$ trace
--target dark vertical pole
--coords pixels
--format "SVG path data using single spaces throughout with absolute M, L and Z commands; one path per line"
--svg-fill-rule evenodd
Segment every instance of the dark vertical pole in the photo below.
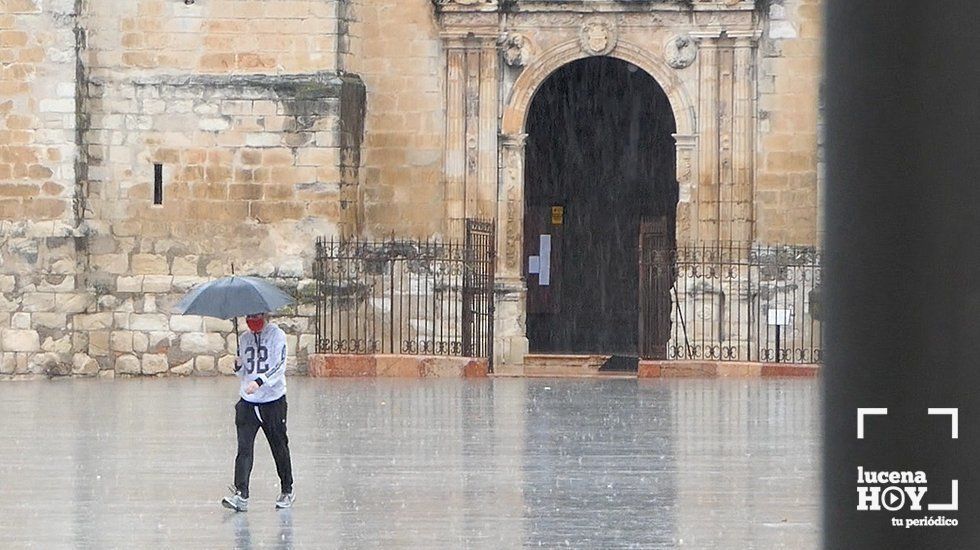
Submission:
M 980 39 L 975 26 L 980 19 L 980 3 L 975 0 L 863 2 L 851 0 L 828 0 L 826 42 L 827 196 L 827 362 L 824 371 L 824 544 L 825 548 L 980 548 L 980 492 L 977 462 L 980 451 L 980 364 L 975 348 L 980 334 L 980 101 Z M 927 479 L 922 511 L 857 511 L 857 467 L 875 471 L 923 471 Z M 943 516 L 959 521 L 956 527 L 893 527 L 891 521 Z M 887 416 L 865 416 L 863 440 L 856 437 L 856 411 L 859 407 L 888 408 Z M 927 408 L 958 408 L 958 439 L 952 439 L 950 416 L 929 416 Z M 950 503 L 953 479 L 958 480 L 958 511 L 927 510 L 925 504 Z
M 747 278 L 747 285 L 748 289 L 746 293 L 747 307 L 747 341 L 746 345 L 747 351 L 747 361 L 753 361 L 752 346 L 752 333 L 754 329 L 752 312 L 754 305 L 754 291 L 752 283 L 752 244 L 747 244 L 746 256 Z M 759 360 L 756 356 L 755 360 Z

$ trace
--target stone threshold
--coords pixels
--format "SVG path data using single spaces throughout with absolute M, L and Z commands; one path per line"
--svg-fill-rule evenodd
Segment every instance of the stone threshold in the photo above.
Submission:
M 541 374 L 532 372 L 528 373 L 524 372 L 520 367 L 506 367 L 501 369 L 495 368 L 494 372 L 489 375 L 495 378 L 542 378 L 553 379 L 557 378 L 566 379 L 626 379 L 633 380 L 637 379 L 636 373 L 612 372 L 605 372 L 574 374 L 563 373 Z
M 641 379 L 658 378 L 772 378 L 817 377 L 821 368 L 821 365 L 804 364 L 741 362 L 705 361 L 668 361 L 640 360 L 637 377 Z
M 390 378 L 476 378 L 488 376 L 488 360 L 480 358 L 410 355 L 356 354 L 311 354 L 308 360 L 308 374 L 312 377 L 367 377 Z
M 547 377 L 577 377 L 584 376 L 589 377 L 598 375 L 601 368 L 609 358 L 609 355 L 589 354 L 555 354 L 534 353 L 525 355 L 523 364 L 512 366 L 495 366 L 494 374 L 510 376 Z

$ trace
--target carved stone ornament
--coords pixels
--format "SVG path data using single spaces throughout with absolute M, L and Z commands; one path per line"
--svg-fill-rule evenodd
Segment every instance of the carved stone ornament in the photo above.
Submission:
M 689 67 L 695 60 L 697 53 L 697 42 L 688 35 L 682 35 L 670 39 L 665 46 L 665 57 L 669 66 L 675 69 L 683 69 Z
M 592 55 L 606 55 L 613 51 L 617 44 L 618 38 L 615 28 L 605 22 L 599 21 L 588 22 L 582 29 L 580 36 L 580 43 L 583 50 Z
M 510 66 L 514 67 L 518 67 L 526 65 L 531 61 L 532 53 L 530 42 L 524 35 L 517 33 L 507 33 L 501 40 L 502 49 L 505 63 Z

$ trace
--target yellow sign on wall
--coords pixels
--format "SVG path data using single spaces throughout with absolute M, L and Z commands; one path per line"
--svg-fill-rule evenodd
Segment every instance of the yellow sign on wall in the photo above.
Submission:
M 551 206 L 551 221 L 552 225 L 563 225 L 563 220 L 564 210 L 563 206 Z

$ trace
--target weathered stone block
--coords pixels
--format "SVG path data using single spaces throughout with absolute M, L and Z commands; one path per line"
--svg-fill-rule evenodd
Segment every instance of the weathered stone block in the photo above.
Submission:
M 100 369 L 98 363 L 95 359 L 84 353 L 76 353 L 73 355 L 72 368 L 72 374 L 86 376 L 92 376 L 97 375 Z
M 0 332 L 0 342 L 4 351 L 11 352 L 36 352 L 40 350 L 40 340 L 37 331 L 33 330 L 25 330 L 7 329 Z
M 489 365 L 486 359 L 476 358 L 474 359 L 470 359 L 463 367 L 463 376 L 466 378 L 486 378 L 489 374 Z
M 186 333 L 180 336 L 180 346 L 182 351 L 194 354 L 205 354 L 216 355 L 224 352 L 225 346 L 225 341 L 222 335 L 213 333 Z
M 142 288 L 143 276 L 122 276 L 117 278 L 116 287 L 118 292 L 128 292 L 137 293 L 142 292 Z
M 181 376 L 187 376 L 193 373 L 194 365 L 194 360 L 189 360 L 170 369 L 170 373 Z
M 95 301 L 95 295 L 85 293 L 83 294 L 60 294 L 56 295 L 56 311 L 67 313 L 79 313 L 86 312 L 90 306 L 94 305 Z
M 110 332 L 103 330 L 90 332 L 88 338 L 88 354 L 95 357 L 101 357 L 108 356 L 110 349 Z
M 16 278 L 12 275 L 0 275 L 0 292 L 6 293 L 13 292 L 16 286 Z
M 111 329 L 113 325 L 113 314 L 110 312 L 101 312 L 103 313 L 81 314 L 74 315 L 72 319 L 75 330 L 86 331 Z
M 56 274 L 44 276 L 39 284 L 38 289 L 42 291 L 59 293 L 72 292 L 75 288 L 75 279 L 74 275 Z
M 130 320 L 132 308 L 126 308 L 118 307 L 123 310 L 113 313 L 113 322 L 116 329 L 130 329 Z
M 135 332 L 133 335 L 133 351 L 140 353 L 145 353 L 148 349 L 148 337 L 146 333 L 139 332 Z
M 376 376 L 376 365 L 374 356 L 349 355 L 322 355 L 318 354 L 310 357 L 309 362 L 309 375 L 315 377 L 371 377 Z
M 143 280 L 143 292 L 147 292 L 162 293 L 171 292 L 173 288 L 173 277 L 166 275 L 146 275 Z
M 131 272 L 134 274 L 165 274 L 169 273 L 169 269 L 166 257 L 153 254 L 134 254 L 132 257 L 132 268 Z
M 147 347 L 148 345 L 147 352 L 158 354 L 166 353 L 172 344 L 176 339 L 176 335 L 172 332 L 150 332 L 147 337 L 148 338 Z
M 88 350 L 89 344 L 89 333 L 87 332 L 74 330 L 71 334 L 72 342 L 72 350 L 84 352 Z
M 29 353 L 20 352 L 15 354 L 15 359 L 16 361 L 14 373 L 17 374 L 25 374 L 29 372 L 29 361 L 33 354 Z
M 57 330 L 68 330 L 67 313 L 59 313 L 45 312 L 43 313 L 35 313 L 32 317 L 34 328 L 43 328 Z
M 16 367 L 16 354 L 12 352 L 0 353 L 0 374 L 14 374 Z
M 112 351 L 124 353 L 131 353 L 134 351 L 133 346 L 133 333 L 130 331 L 112 331 L 110 338 L 110 348 Z
M 234 373 L 235 357 L 231 355 L 225 355 L 218 358 L 217 362 L 218 368 L 218 373 L 229 375 Z
M 315 353 L 316 349 L 316 335 L 314 334 L 302 333 L 299 337 L 297 354 L 307 353 L 310 354 Z
M 230 320 L 226 320 L 209 317 L 204 317 L 204 332 L 222 332 L 226 333 L 234 330 L 234 323 Z
M 67 335 L 57 339 L 50 337 L 45 338 L 41 345 L 42 351 L 62 355 L 69 355 L 72 351 L 72 342 L 70 336 Z
M 153 331 L 167 331 L 170 327 L 168 316 L 160 313 L 145 313 L 141 314 L 135 313 L 130 316 L 129 323 L 129 328 L 136 331 L 152 332 Z
M 137 219 L 132 219 L 128 220 L 116 221 L 112 226 L 112 232 L 117 237 L 133 237 L 139 235 L 141 232 L 141 222 Z
M 463 377 L 463 366 L 458 358 L 440 357 L 428 357 L 422 360 L 421 371 L 421 376 L 428 378 L 440 378 Z
M 198 332 L 202 330 L 203 322 L 203 317 L 192 315 L 179 315 L 175 314 L 170 317 L 169 322 L 169 329 L 176 332 Z
M 129 270 L 129 256 L 126 254 L 104 254 L 102 255 L 92 255 L 90 258 L 90 265 L 92 270 L 96 272 L 101 271 L 106 273 L 119 275 L 126 274 Z
M 115 359 L 114 368 L 115 374 L 128 375 L 137 375 L 141 373 L 140 361 L 135 355 L 123 355 Z
M 421 378 L 421 362 L 419 358 L 414 356 L 400 355 L 381 355 L 376 357 L 376 376 L 381 377 L 414 378 Z
M 173 287 L 175 292 L 186 292 L 194 287 L 207 281 L 208 279 L 204 277 L 192 276 L 173 276 Z
M 56 305 L 56 295 L 52 293 L 46 293 L 32 292 L 24 295 L 21 303 L 21 307 L 24 311 L 31 312 L 46 312 L 55 311 Z
M 194 361 L 195 371 L 200 374 L 209 375 L 213 375 L 217 374 L 216 363 L 215 358 L 210 356 L 197 356 Z
M 153 375 L 164 373 L 169 369 L 169 363 L 166 355 L 150 354 L 144 354 L 142 357 L 142 374 Z
M 70 373 L 71 368 L 70 364 L 63 363 L 57 353 L 38 353 L 32 355 L 29 360 L 28 371 L 34 374 L 41 374 L 49 376 L 62 376 Z
M 31 314 L 26 312 L 20 312 L 12 314 L 10 324 L 12 329 L 26 330 L 31 328 Z
M 197 276 L 197 268 L 198 256 L 187 256 L 185 257 L 174 257 L 171 268 L 171 273 L 176 276 Z

